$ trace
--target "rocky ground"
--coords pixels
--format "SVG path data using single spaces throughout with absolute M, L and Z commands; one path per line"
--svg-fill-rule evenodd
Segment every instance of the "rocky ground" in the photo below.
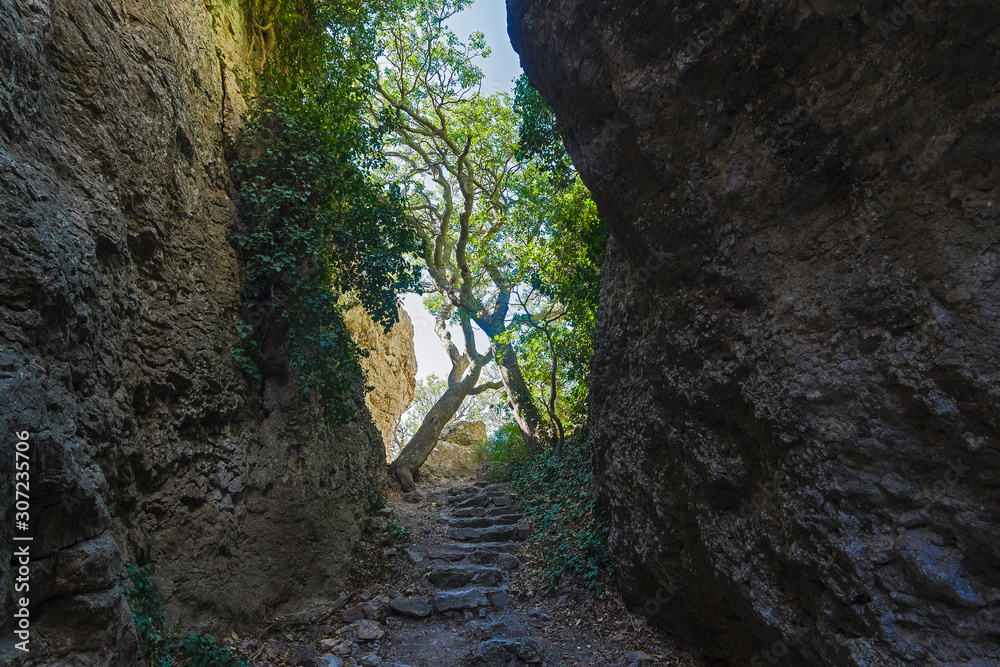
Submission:
M 350 592 L 331 607 L 311 609 L 308 613 L 276 619 L 262 626 L 254 637 L 232 637 L 228 643 L 241 649 L 255 667 L 271 666 L 320 667 L 440 667 L 613 666 L 617 667 L 692 666 L 703 664 L 683 654 L 626 610 L 613 595 L 597 596 L 567 584 L 554 590 L 542 581 L 540 554 L 525 544 L 532 528 L 517 508 L 516 496 L 502 485 L 479 482 L 397 496 L 367 526 L 366 537 L 355 554 L 355 568 Z

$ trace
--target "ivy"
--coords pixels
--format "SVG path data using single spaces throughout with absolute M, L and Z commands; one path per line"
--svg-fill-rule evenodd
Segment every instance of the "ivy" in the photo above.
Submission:
M 519 503 L 528 517 L 532 519 L 535 529 L 530 540 L 542 543 L 546 567 L 544 574 L 553 586 L 565 577 L 574 578 L 593 591 L 604 590 L 612 573 L 607 547 L 609 524 L 602 499 L 593 489 L 589 441 L 581 435 L 568 437 L 561 457 L 556 456 L 552 450 L 545 450 L 530 456 L 515 457 L 508 470 L 511 486 L 519 495 Z
M 183 665 L 191 667 L 245 667 L 246 662 L 239 658 L 230 648 L 220 645 L 212 635 L 206 634 L 201 635 L 168 633 L 164 628 L 164 612 L 161 593 L 157 590 L 153 581 L 153 569 L 151 565 L 142 567 L 130 562 L 127 566 L 128 581 L 123 587 L 123 592 L 131 610 L 146 663 L 150 667 L 170 667 L 174 665 Z
M 303 394 L 317 396 L 332 424 L 342 423 L 354 413 L 346 395 L 364 379 L 359 360 L 364 353 L 356 347 L 342 317 L 341 295 L 350 292 L 388 332 L 397 319 L 396 293 L 417 289 L 419 273 L 408 258 L 417 248 L 415 237 L 403 218 L 403 200 L 398 188 L 377 183 L 371 172 L 385 161 L 380 141 L 385 129 L 367 124 L 362 115 L 367 81 L 376 67 L 370 39 L 377 12 L 358 12 L 356 3 L 281 2 L 254 10 L 271 12 L 266 23 L 257 15 L 255 23 L 284 38 L 269 40 L 272 56 L 261 79 L 261 91 L 252 106 L 239 141 L 234 173 L 239 189 L 243 225 L 230 236 L 244 263 L 244 314 L 235 325 L 240 340 L 233 357 L 255 381 L 288 371 Z

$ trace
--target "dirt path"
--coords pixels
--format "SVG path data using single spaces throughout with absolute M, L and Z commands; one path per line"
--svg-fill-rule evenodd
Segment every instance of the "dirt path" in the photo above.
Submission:
M 241 642 L 245 651 L 256 652 L 254 665 L 292 665 L 296 667 L 519 667 L 534 666 L 557 667 L 594 666 L 611 667 L 700 666 L 624 609 L 614 596 L 596 597 L 567 585 L 553 592 L 540 582 L 537 555 L 524 546 L 532 528 L 516 507 L 516 499 L 503 485 L 480 483 L 417 492 L 396 498 L 368 530 L 374 538 L 358 556 L 361 573 L 375 579 L 340 608 L 317 612 L 310 618 L 271 627 L 265 636 Z M 401 544 L 378 538 L 387 534 L 407 538 Z

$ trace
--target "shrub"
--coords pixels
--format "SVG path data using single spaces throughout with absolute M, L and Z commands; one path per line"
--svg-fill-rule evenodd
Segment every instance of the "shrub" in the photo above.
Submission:
M 520 430 L 516 423 L 511 422 L 501 426 L 489 440 L 488 449 L 490 459 L 499 467 L 528 459 L 531 453 L 524 443 Z
M 409 530 L 405 526 L 389 518 L 386 523 L 386 533 L 394 539 L 394 541 L 402 543 L 409 541 L 411 535 Z
M 215 638 L 208 634 L 195 635 L 191 634 L 180 640 L 179 664 L 191 667 L 244 667 L 246 662 L 236 657 L 229 648 L 219 645 Z
M 141 567 L 134 564 L 127 564 L 129 583 L 123 587 L 124 594 L 132 612 L 141 648 L 150 665 L 170 665 L 169 657 L 165 655 L 167 651 L 167 641 L 164 630 L 164 613 L 161 595 L 154 585 L 152 578 L 153 566 Z
M 475 464 L 477 468 L 487 462 L 492 460 L 491 444 L 488 440 L 472 444 L 471 448 L 474 454 Z

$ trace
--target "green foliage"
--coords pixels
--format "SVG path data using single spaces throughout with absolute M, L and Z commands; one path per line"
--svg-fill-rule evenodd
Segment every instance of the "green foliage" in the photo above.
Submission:
M 536 161 L 554 178 L 557 184 L 565 186 L 572 182 L 575 176 L 575 171 L 558 130 L 554 113 L 538 92 L 531 84 L 526 74 L 522 74 L 515 83 L 513 107 L 519 118 L 519 139 L 517 153 L 518 158 L 525 161 Z
M 243 667 L 247 664 L 229 648 L 221 645 L 210 635 L 206 634 L 198 635 L 190 634 L 182 636 L 164 631 L 164 612 L 161 593 L 156 589 L 152 579 L 153 571 L 152 566 L 141 567 L 135 564 L 126 564 L 129 580 L 123 589 L 134 618 L 141 648 L 149 667 L 167 667 L 183 665 L 193 667 Z
M 354 3 L 278 2 L 268 9 L 272 28 L 288 38 L 271 47 L 274 54 L 262 78 L 261 91 L 248 116 L 239 143 L 239 160 L 234 168 L 245 225 L 231 236 L 244 261 L 244 317 L 236 324 L 241 343 L 232 354 L 254 379 L 288 368 L 303 394 L 317 394 L 332 424 L 348 419 L 353 411 L 345 399 L 351 387 L 363 380 L 358 350 L 346 328 L 338 302 L 342 293 L 352 292 L 372 317 L 388 330 L 396 320 L 395 293 L 417 288 L 418 272 L 406 257 L 417 249 L 416 239 L 402 217 L 403 203 L 398 188 L 381 186 L 370 174 L 385 161 L 380 141 L 384 128 L 368 125 L 363 118 L 367 80 L 375 69 L 376 54 L 370 50 L 372 15 L 353 10 Z
M 551 337 L 558 363 L 556 411 L 568 432 L 580 428 L 585 422 L 592 342 L 600 289 L 600 271 L 608 235 L 589 192 L 573 168 L 557 130 L 552 111 L 523 75 L 517 82 L 514 105 L 518 118 L 518 154 L 528 161 L 511 186 L 515 194 L 509 207 L 512 224 L 496 252 L 508 258 L 508 271 L 520 279 L 526 310 L 514 318 L 511 337 L 536 402 L 548 403 L 552 368 Z
M 386 523 L 386 532 L 397 541 L 401 542 L 405 542 L 409 540 L 411 535 L 409 529 L 394 520 L 390 519 Z
M 247 663 L 239 658 L 227 647 L 221 646 L 213 636 L 208 634 L 195 635 L 191 634 L 181 638 L 177 659 L 177 664 L 192 667 L 244 667 Z
M 568 431 L 583 426 L 586 410 L 586 396 L 589 386 L 593 336 L 599 297 L 600 271 L 607 235 L 594 203 L 578 176 L 566 187 L 554 187 L 546 177 L 536 172 L 534 179 L 527 176 L 520 181 L 520 197 L 516 205 L 519 234 L 523 239 L 514 261 L 536 300 L 534 320 L 538 321 L 540 313 L 562 313 L 545 326 L 552 338 L 559 363 L 559 392 L 556 409 Z M 547 339 L 540 328 L 529 326 L 526 316 L 516 317 L 512 333 L 522 364 L 522 369 L 537 400 L 546 403 L 551 369 L 551 353 Z
M 167 641 L 164 630 L 164 610 L 162 604 L 162 595 L 156 589 L 152 580 L 153 568 L 150 566 L 142 568 L 134 564 L 127 564 L 129 582 L 124 588 L 125 597 L 132 611 L 141 648 L 150 665 L 170 664 L 159 659 L 167 653 Z
M 474 454 L 475 464 L 477 468 L 487 462 L 492 460 L 492 455 L 489 440 L 475 443 L 470 446 Z
M 607 549 L 609 525 L 600 500 L 593 490 L 589 442 L 583 437 L 575 436 L 567 439 L 562 458 L 547 450 L 513 463 L 510 468 L 511 487 L 519 494 L 519 501 L 526 515 L 532 519 L 536 528 L 530 540 L 542 543 L 546 564 L 545 575 L 554 586 L 564 577 L 573 577 L 592 590 L 600 591 L 606 586 L 612 571 Z
M 387 506 L 387 489 L 383 480 L 373 479 L 369 486 L 366 499 L 366 504 L 369 514 L 373 515 Z
M 526 447 L 517 423 L 509 422 L 498 429 L 489 441 L 489 448 L 490 460 L 501 466 L 523 461 L 530 457 L 530 450 Z

